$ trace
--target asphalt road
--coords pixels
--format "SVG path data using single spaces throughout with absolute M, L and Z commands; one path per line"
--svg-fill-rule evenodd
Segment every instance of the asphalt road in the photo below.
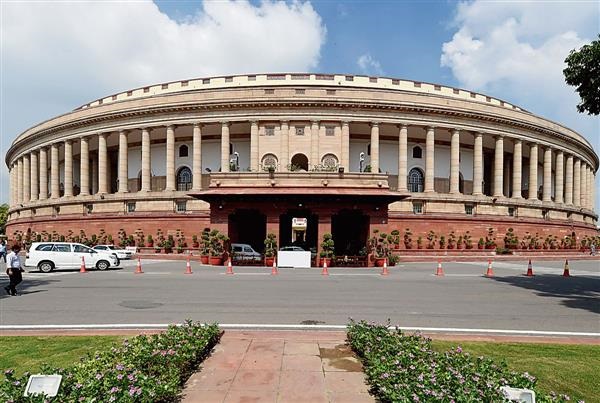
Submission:
M 280 275 L 272 276 L 269 268 L 235 268 L 235 275 L 225 275 L 225 268 L 203 266 L 192 262 L 193 275 L 184 275 L 185 262 L 146 261 L 143 274 L 134 274 L 135 262 L 126 262 L 123 269 L 83 274 L 73 271 L 62 271 L 46 274 L 35 272 L 25 273 L 19 296 L 10 298 L 0 288 L 0 325 L 160 324 L 181 322 L 186 319 L 233 324 L 310 324 L 345 325 L 349 318 L 383 321 L 390 319 L 392 324 L 409 327 L 437 327 L 585 332 L 600 332 L 600 261 L 574 261 L 570 263 L 572 278 L 562 278 L 563 262 L 541 262 L 534 265 L 535 278 L 524 277 L 526 262 L 499 262 L 494 264 L 495 277 L 485 278 L 486 263 L 445 263 L 445 277 L 434 277 L 435 264 L 427 263 L 404 264 L 390 269 L 390 275 L 382 276 L 379 269 L 351 268 L 330 268 L 330 276 L 322 276 L 320 269 L 280 269 Z M 0 285 L 6 286 L 8 278 L 2 274 Z

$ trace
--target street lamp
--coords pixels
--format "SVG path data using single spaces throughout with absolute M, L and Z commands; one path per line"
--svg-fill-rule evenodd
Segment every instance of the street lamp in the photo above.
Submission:
M 359 172 L 363 172 L 363 168 L 365 159 L 365 153 L 363 152 L 362 151 L 359 155 Z

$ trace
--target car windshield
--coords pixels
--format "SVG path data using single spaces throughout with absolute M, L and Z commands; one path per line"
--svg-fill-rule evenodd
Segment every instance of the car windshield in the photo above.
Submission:
M 107 248 L 111 250 L 117 250 L 117 249 L 116 247 L 112 245 L 108 245 Z

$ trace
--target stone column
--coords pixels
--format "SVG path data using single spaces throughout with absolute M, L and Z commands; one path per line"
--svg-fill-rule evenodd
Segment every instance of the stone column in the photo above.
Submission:
M 29 154 L 23 155 L 23 199 L 22 203 L 29 203 L 31 196 L 30 190 L 31 192 L 30 183 L 31 176 L 30 169 L 30 159 Z
M 82 137 L 80 141 L 80 196 L 88 196 L 90 193 L 89 174 L 90 176 L 89 167 L 89 141 L 88 137 Z
M 17 191 L 17 203 L 20 204 L 24 203 L 24 197 L 23 165 L 23 159 L 22 157 L 18 159 L 17 164 L 17 182 L 18 186 Z
M 9 167 L 9 207 L 13 207 L 16 203 L 15 196 L 15 187 L 16 181 L 15 176 L 15 172 L 14 163 L 13 165 Z
M 50 173 L 51 179 L 50 177 L 51 198 L 55 199 L 60 197 L 59 172 L 59 153 L 58 144 L 51 144 L 51 162 Z
M 202 186 L 202 160 L 201 131 L 201 127 L 199 123 L 193 123 L 193 156 L 192 171 L 193 179 L 192 190 L 201 190 Z
M 537 191 L 538 193 L 537 169 L 538 171 L 538 147 L 537 143 L 532 143 L 530 146 L 529 183 L 529 200 L 538 200 Z
M 564 155 L 562 150 L 557 151 L 555 165 L 556 165 L 555 172 L 555 202 L 560 204 L 564 203 L 564 197 L 563 199 L 564 191 L 563 192 L 564 184 Z
M 586 206 L 587 189 L 586 176 L 586 166 L 585 162 L 581 161 L 580 166 L 580 172 L 581 170 L 580 177 L 580 206 L 585 208 Z
M 552 202 L 551 196 L 551 192 L 552 176 L 551 174 L 552 170 L 552 151 L 551 147 L 545 147 L 544 152 L 543 178 L 543 195 L 542 200 L 545 202 Z
M 92 156 L 91 161 L 91 194 L 96 194 L 98 191 L 98 163 L 97 152 L 96 154 Z
M 98 192 L 101 194 L 105 194 L 109 191 L 108 187 L 107 174 L 108 157 L 107 152 L 107 136 L 104 132 L 98 135 L 99 142 L 98 155 Z
M 371 151 L 370 159 L 371 171 L 373 173 L 379 173 L 379 122 L 371 122 Z
M 452 131 L 451 138 L 451 145 L 450 168 L 450 194 L 459 194 L 460 192 L 459 188 L 460 174 L 460 131 L 456 129 Z
M 311 123 L 311 151 L 309 164 L 308 168 L 310 172 L 311 167 L 315 166 L 315 165 L 319 164 L 319 121 L 313 120 Z
M 482 133 L 477 132 L 479 133 L 475 133 L 474 140 L 474 148 L 473 171 L 473 195 L 479 196 L 483 194 L 482 184 L 483 180 L 483 137 Z
M 71 140 L 66 140 L 64 143 L 64 157 L 64 197 L 73 197 L 73 159 L 72 144 Z
M 41 148 L 39 154 L 39 200 L 44 200 L 48 198 L 48 169 L 47 148 Z
M 592 169 L 591 174 L 592 185 L 591 188 L 591 209 L 595 211 L 596 201 L 596 175 L 594 171 Z
M 398 191 L 408 191 L 407 182 L 407 174 L 408 176 L 407 167 L 407 151 L 408 153 L 407 144 L 407 134 L 408 126 L 404 124 L 400 125 L 399 139 L 399 143 L 398 172 Z
M 426 160 L 425 177 L 424 192 L 435 192 L 434 183 L 434 177 L 435 173 L 434 169 L 435 157 L 435 127 L 427 127 L 426 138 Z
M 513 160 L 513 186 L 512 193 L 511 197 L 517 199 L 522 199 L 521 187 L 522 189 L 522 140 L 516 139 L 514 143 Z
M 39 185 L 38 178 L 39 180 L 38 167 L 38 158 L 37 151 L 31 152 L 30 161 L 31 168 L 30 169 L 30 201 L 37 201 L 39 192 Z
M 349 158 L 350 138 L 349 125 L 349 121 L 342 121 L 341 134 L 341 166 L 348 172 L 350 171 Z
M 166 184 L 165 191 L 175 191 L 175 135 L 174 131 L 175 127 L 172 125 L 168 125 L 166 129 Z
M 229 166 L 230 154 L 230 139 L 229 122 L 221 122 L 221 172 L 230 172 Z
M 581 194 L 581 162 L 578 158 L 574 160 L 573 177 L 573 206 L 581 206 L 581 198 L 580 200 Z
M 504 140 L 503 136 L 495 136 L 495 146 L 494 169 L 494 186 L 493 197 L 504 197 L 503 188 L 504 150 L 503 146 L 504 144 Z
M 572 205 L 573 203 L 573 157 L 572 155 L 567 155 L 565 173 L 565 204 Z
M 118 165 L 118 193 L 123 193 L 128 192 L 128 133 L 124 130 L 120 130 L 119 133 Z
M 281 153 L 279 160 L 281 171 L 288 171 L 287 167 L 290 163 L 289 148 L 289 125 L 288 121 L 284 120 L 280 124 L 280 129 L 281 139 L 280 143 Z
M 142 130 L 142 182 L 140 191 L 145 192 L 151 191 L 151 158 L 150 135 L 150 129 L 144 127 Z
M 251 121 L 250 136 L 250 166 L 252 172 L 257 172 L 259 169 L 259 130 L 257 121 Z

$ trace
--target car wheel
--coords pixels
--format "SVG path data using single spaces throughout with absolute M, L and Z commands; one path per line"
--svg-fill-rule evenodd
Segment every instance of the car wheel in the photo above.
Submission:
M 54 270 L 54 265 L 52 262 L 48 261 L 43 261 L 38 264 L 38 270 L 44 273 L 49 273 Z
M 103 260 L 102 260 L 98 262 L 97 261 L 96 268 L 99 270 L 103 271 L 109 268 L 110 266 L 110 265 L 107 261 Z

